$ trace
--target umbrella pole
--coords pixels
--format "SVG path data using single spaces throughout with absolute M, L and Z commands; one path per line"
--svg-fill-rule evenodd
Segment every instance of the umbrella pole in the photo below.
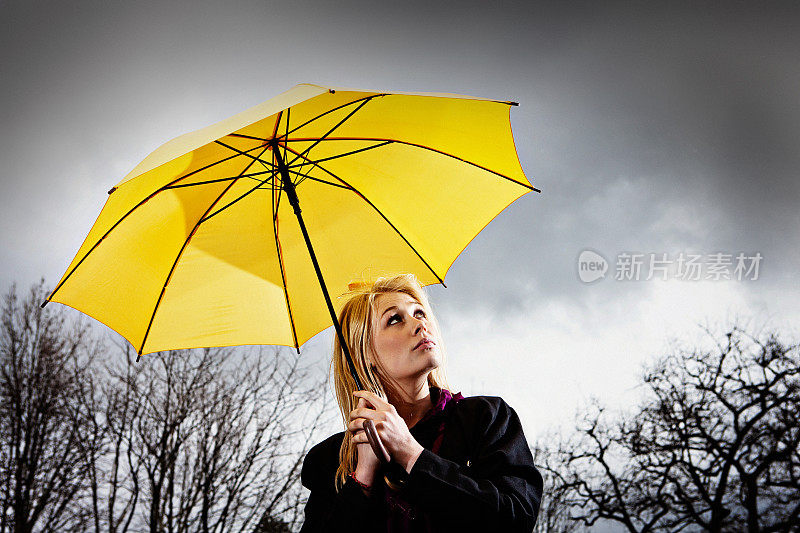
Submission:
M 298 221 L 327 305 L 329 312 L 333 322 L 340 345 L 344 353 L 351 374 L 359 391 L 365 389 L 358 376 L 334 309 L 306 228 L 301 214 L 301 210 L 295 188 L 290 178 L 287 167 L 281 156 L 278 143 L 273 141 L 272 150 L 278 164 L 278 168 L 281 175 L 282 186 L 293 209 Z M 376 456 L 385 463 L 390 462 L 391 457 L 383 444 L 371 420 L 366 420 L 364 424 L 365 432 Z

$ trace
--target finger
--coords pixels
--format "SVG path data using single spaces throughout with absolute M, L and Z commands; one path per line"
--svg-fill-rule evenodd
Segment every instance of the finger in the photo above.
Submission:
M 363 427 L 364 419 L 356 419 L 349 422 L 348 427 L 348 431 L 354 434 L 360 431 L 362 431 L 365 429 Z
M 357 408 L 350 412 L 349 419 L 351 421 L 360 418 L 376 420 L 382 416 L 379 412 L 373 409 L 367 408 Z
M 387 410 L 390 408 L 391 404 L 383 399 L 378 395 L 370 391 L 363 390 L 359 391 L 354 391 L 354 395 L 357 397 L 366 399 L 371 405 L 377 409 L 382 410 Z
M 372 409 L 372 407 L 369 403 L 365 398 L 358 398 L 358 402 L 355 408 L 359 408 Z
M 363 391 L 354 391 L 354 397 L 356 398 L 357 406 L 360 407 L 368 407 L 373 408 L 375 407 L 366 396 L 361 395 L 358 393 Z

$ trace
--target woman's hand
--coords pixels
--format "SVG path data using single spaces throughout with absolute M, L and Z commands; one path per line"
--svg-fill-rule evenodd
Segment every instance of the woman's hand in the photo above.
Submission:
M 365 442 L 374 461 L 379 462 L 369 444 L 367 437 L 363 429 L 363 424 L 366 419 L 372 420 L 378 434 L 391 457 L 409 473 L 415 462 L 424 449 L 411 434 L 405 422 L 397 412 L 394 406 L 374 393 L 367 391 L 355 391 L 354 395 L 359 398 L 358 407 L 351 412 L 348 430 L 354 433 L 354 443 L 358 444 L 359 462 L 361 462 L 362 452 L 362 446 Z
M 347 429 L 353 434 L 353 441 L 356 445 L 357 455 L 357 463 L 355 471 L 356 478 L 361 482 L 367 485 L 371 486 L 373 482 L 381 463 L 375 454 L 368 440 L 362 424 L 355 425 L 352 421 L 353 414 L 357 410 L 352 410 L 350 416 L 350 422 Z M 359 398 L 357 408 L 367 408 L 367 401 L 363 398 Z

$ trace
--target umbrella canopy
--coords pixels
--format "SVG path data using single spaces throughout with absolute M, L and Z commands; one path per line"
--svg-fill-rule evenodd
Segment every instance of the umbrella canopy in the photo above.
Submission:
M 514 200 L 533 189 L 518 162 L 509 121 L 509 102 L 445 94 L 382 93 L 302 84 L 258 106 L 206 128 L 169 141 L 147 157 L 115 187 L 80 250 L 48 299 L 81 310 L 121 334 L 142 354 L 168 349 L 253 344 L 298 346 L 333 323 L 289 195 L 295 194 L 329 292 L 335 296 L 345 293 L 353 280 L 413 271 L 424 284 L 441 283 L 455 259 L 481 229 Z M 336 312 L 345 303 L 334 298 Z

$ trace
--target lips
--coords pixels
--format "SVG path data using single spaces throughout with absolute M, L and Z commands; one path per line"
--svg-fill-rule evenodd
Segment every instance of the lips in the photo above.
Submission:
M 414 350 L 415 350 L 421 347 L 426 347 L 433 346 L 436 344 L 433 340 L 433 339 L 428 337 L 424 337 L 415 347 Z

